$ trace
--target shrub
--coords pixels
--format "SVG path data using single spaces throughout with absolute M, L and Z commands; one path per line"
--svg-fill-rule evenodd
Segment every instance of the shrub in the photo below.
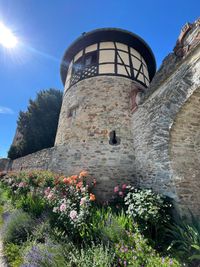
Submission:
M 115 252 L 117 256 L 117 260 L 118 266 L 122 267 L 129 266 L 139 267 L 143 266 L 148 267 L 156 267 L 160 266 L 167 267 L 171 266 L 174 267 L 179 267 L 181 266 L 177 261 L 173 259 L 173 260 L 168 257 L 160 257 L 158 253 L 148 245 L 147 241 L 136 229 L 135 233 L 127 232 L 126 231 L 127 237 L 125 238 L 115 245 Z
M 31 242 L 27 244 L 23 254 L 23 263 L 21 267 L 50 267 L 61 267 L 68 266 L 64 256 L 63 249 L 61 245 L 53 242 L 49 239 L 43 243 Z
M 155 224 L 168 222 L 169 218 L 168 214 L 165 213 L 166 209 L 170 207 L 172 205 L 168 203 L 167 203 L 164 197 L 160 195 L 155 193 L 150 189 L 137 189 L 133 187 L 127 187 L 129 188 L 129 192 L 127 194 L 124 199 L 127 209 L 126 213 L 130 216 L 132 217 L 139 222 L 145 224 L 143 225 L 148 225 L 148 223 Z
M 148 243 L 147 239 L 140 233 L 138 229 L 138 225 L 133 221 L 132 217 L 128 217 L 123 211 L 117 213 L 117 214 L 113 212 L 111 208 L 106 209 L 96 210 L 96 215 L 92 222 L 93 228 L 97 231 L 94 231 L 105 244 L 110 245 L 115 248 L 115 255 L 116 253 L 115 263 L 116 264 L 112 266 L 130 266 L 139 267 L 144 266 L 153 267 L 162 266 L 166 267 L 171 266 L 180 266 L 177 261 L 166 256 L 165 258 L 160 256 Z
M 77 235 L 84 236 L 88 228 L 87 221 L 90 216 L 90 210 L 92 206 L 92 202 L 95 200 L 95 196 L 91 193 L 89 193 L 89 186 L 84 179 L 87 174 L 86 172 L 82 172 L 78 175 L 74 175 L 70 177 L 58 177 L 55 181 L 55 186 L 52 188 L 48 187 L 45 191 L 45 197 L 54 214 L 56 219 L 54 222 L 58 224 L 56 225 L 64 229 L 70 234 L 75 237 Z
M 4 207 L 0 206 L 0 227 L 3 223 L 3 208 Z
M 10 172 L 2 178 L 2 182 L 4 185 L 4 193 L 7 189 L 8 194 L 12 200 L 13 205 L 17 208 L 22 209 L 32 214 L 37 217 L 46 210 L 46 203 L 44 199 L 44 191 L 46 187 L 53 186 L 54 180 L 56 175 L 50 172 L 46 171 L 34 171 L 30 172 Z
M 71 253 L 71 261 L 69 265 L 66 266 L 72 267 L 70 266 L 83 267 L 110 267 L 115 265 L 113 265 L 114 261 L 114 256 L 115 258 L 114 252 L 111 248 L 102 244 L 97 244 L 99 245 L 92 244 L 92 246 L 91 247 L 85 246 L 87 247 L 81 249 L 80 252 L 77 252 L 72 255 Z
M 134 219 L 138 223 L 139 227 L 142 232 L 153 240 L 154 245 L 159 249 L 163 246 L 168 242 L 165 235 L 166 225 L 170 223 L 172 219 L 171 213 L 172 205 L 169 200 L 165 197 L 159 194 L 154 193 L 151 189 L 137 189 L 133 187 L 129 186 L 127 188 L 128 192 L 124 198 L 126 209 L 126 214 Z
M 122 210 L 120 214 L 117 214 L 113 213 L 108 211 L 109 216 L 106 216 L 108 217 L 104 219 L 103 224 L 100 230 L 101 236 L 101 237 L 104 241 L 108 240 L 107 241 L 114 243 L 118 242 L 123 239 L 126 239 L 126 235 L 127 237 L 126 231 L 130 231 L 133 230 L 136 226 L 133 221 L 132 218 L 128 218 Z
M 3 226 L 3 239 L 4 243 L 9 243 L 20 244 L 25 241 L 26 241 L 33 228 L 34 222 L 32 218 L 26 213 L 21 210 L 16 210 L 10 215 L 7 221 L 6 220 Z
M 21 251 L 21 247 L 22 246 L 11 243 L 7 243 L 4 248 L 4 252 L 7 259 L 10 267 L 18 267 L 20 266 L 22 262 Z
M 53 236 L 54 228 L 52 230 L 49 220 L 46 218 L 39 218 L 41 219 L 37 220 L 37 224 L 34 228 L 32 232 L 31 240 L 36 241 L 34 242 L 44 243 L 47 238 L 52 234 Z
M 47 208 L 45 200 L 40 197 L 41 196 L 33 195 L 29 193 L 25 196 L 22 195 L 19 199 L 16 200 L 15 204 L 16 208 L 21 209 L 22 209 L 26 212 L 30 213 L 34 216 L 39 217 L 46 209 Z
M 5 185 L 12 190 L 13 194 L 12 196 L 18 197 L 22 195 L 26 196 L 28 192 L 29 193 L 35 194 L 43 196 L 44 190 L 47 186 L 52 187 L 54 184 L 54 180 L 57 176 L 57 175 L 51 172 L 47 171 L 32 171 L 30 172 L 9 172 L 1 179 L 4 184 Z
M 184 262 L 190 263 L 193 266 L 197 266 L 200 262 L 200 223 L 199 218 L 196 217 L 192 215 L 191 217 L 191 221 L 189 221 L 183 218 L 178 218 L 176 222 L 176 223 L 169 227 L 169 237 L 173 240 L 170 248 L 173 253 L 180 259 Z

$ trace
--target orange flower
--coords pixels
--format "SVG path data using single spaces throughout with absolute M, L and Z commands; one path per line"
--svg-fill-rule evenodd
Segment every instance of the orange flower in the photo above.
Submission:
M 66 178 L 68 179 L 68 183 L 71 184 L 75 183 L 74 182 L 71 177 Z
M 90 193 L 90 201 L 95 201 L 96 198 L 94 194 Z
M 79 176 L 82 177 L 87 177 L 88 176 L 88 172 L 87 171 L 84 171 L 80 172 Z
M 78 175 L 75 175 L 71 176 L 72 181 L 73 180 L 76 180 L 78 177 Z
M 65 177 L 63 180 L 63 183 L 68 184 L 69 183 L 68 178 Z

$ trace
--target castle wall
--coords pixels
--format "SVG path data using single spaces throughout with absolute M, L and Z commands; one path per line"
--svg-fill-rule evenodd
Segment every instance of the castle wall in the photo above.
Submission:
M 10 165 L 11 170 L 17 171 L 24 170 L 45 170 L 49 169 L 49 166 L 52 159 L 52 155 L 54 148 L 48 148 L 39 151 L 17 159 L 13 160 L 11 166 Z
M 195 190 L 195 183 L 191 184 L 188 177 L 187 183 L 191 186 L 190 191 L 190 195 L 187 199 L 183 197 L 184 192 L 183 191 L 186 186 L 184 178 L 179 176 L 180 181 L 178 184 L 176 175 L 177 165 L 175 169 L 173 164 L 175 152 L 171 157 L 169 149 L 174 141 L 170 134 L 171 127 L 181 107 L 198 87 L 200 84 L 199 76 L 200 78 L 200 47 L 197 47 L 189 56 L 175 64 L 174 65 L 178 67 L 171 73 L 167 73 L 169 62 L 167 66 L 162 66 L 158 75 L 160 78 L 159 89 L 149 88 L 153 93 L 144 99 L 144 102 L 139 106 L 137 111 L 133 115 L 132 120 L 133 138 L 133 146 L 135 158 L 134 164 L 135 174 L 137 178 L 137 183 L 143 187 L 150 187 L 159 192 L 161 192 L 175 199 L 178 205 L 181 201 L 181 207 L 185 208 L 189 207 L 194 212 L 198 213 L 197 207 L 193 207 L 194 202 L 198 204 L 199 198 L 193 195 L 192 191 Z M 178 138 L 184 135 L 185 129 L 186 128 L 180 129 L 180 135 L 175 137 Z M 185 160 L 191 163 L 190 154 L 185 154 Z M 157 86 L 153 79 L 152 86 Z M 174 55 L 169 57 L 175 61 Z M 197 173 L 199 168 L 196 165 Z M 193 119 L 188 116 L 188 120 Z M 157 74 L 156 73 L 155 80 L 157 79 Z M 195 167 L 192 164 L 190 168 Z M 190 113 L 191 117 L 194 113 Z
M 12 161 L 6 158 L 1 158 L 0 161 L 0 172 L 7 171 L 9 168 L 11 162 Z
M 123 151 L 118 145 L 110 149 L 108 145 L 102 143 L 98 144 L 95 141 L 89 145 L 86 143 L 80 148 L 78 142 L 76 146 L 65 145 L 55 146 L 55 147 L 42 150 L 17 159 L 13 161 L 9 169 L 14 171 L 33 170 L 49 170 L 58 173 L 67 175 L 77 174 L 83 170 L 88 170 L 91 178 L 96 178 L 97 182 L 97 191 L 95 192 L 99 199 L 104 199 L 107 197 L 112 195 L 113 187 L 117 184 L 121 184 L 126 182 L 130 183 L 134 182 L 133 170 L 131 168 L 133 157 L 133 155 L 129 155 L 128 147 Z M 94 147 L 93 155 L 88 152 L 90 145 Z M 112 155 L 119 154 L 117 158 Z
M 171 162 L 171 166 L 173 171 L 173 178 L 178 198 L 179 205 L 181 208 L 183 204 L 186 208 L 192 209 L 198 214 L 200 214 L 200 105 L 200 87 L 194 91 L 194 92 L 189 98 L 180 110 L 177 115 L 172 126 L 170 133 L 170 138 L 169 153 Z

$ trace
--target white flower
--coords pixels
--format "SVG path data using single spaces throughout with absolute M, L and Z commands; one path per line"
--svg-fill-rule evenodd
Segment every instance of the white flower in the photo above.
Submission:
M 77 218 L 77 212 L 74 210 L 73 209 L 70 213 L 70 217 L 72 220 L 76 220 Z
M 54 213 L 57 213 L 58 211 L 58 207 L 54 207 L 53 210 Z
M 86 201 L 86 197 L 82 197 L 84 198 L 81 198 L 80 205 L 84 205 Z
M 62 212 L 66 210 L 67 207 L 65 203 L 62 203 L 60 207 L 60 211 Z

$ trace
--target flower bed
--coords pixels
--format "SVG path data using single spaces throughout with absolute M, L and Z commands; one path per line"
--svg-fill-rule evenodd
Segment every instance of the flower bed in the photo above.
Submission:
M 10 211 L 10 218 L 5 221 L 2 229 L 5 251 L 11 267 L 29 267 L 55 266 L 78 267 L 105 267 L 123 267 L 127 266 L 144 267 L 170 266 L 175 267 L 182 266 L 176 259 L 171 257 L 167 249 L 172 242 L 166 238 L 167 225 L 171 223 L 171 217 L 167 210 L 172 208 L 165 198 L 148 190 L 137 189 L 126 185 L 115 185 L 113 193 L 113 197 L 111 203 L 97 204 L 92 190 L 96 183 L 94 179 L 89 179 L 87 171 L 83 171 L 79 174 L 68 177 L 44 171 L 33 171 L 31 172 L 13 172 L 0 174 L 1 184 L 1 189 L 4 193 L 4 199 L 1 199 L 1 207 Z

